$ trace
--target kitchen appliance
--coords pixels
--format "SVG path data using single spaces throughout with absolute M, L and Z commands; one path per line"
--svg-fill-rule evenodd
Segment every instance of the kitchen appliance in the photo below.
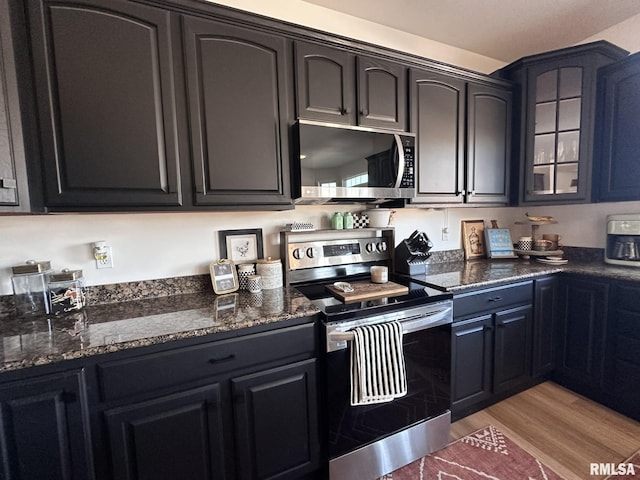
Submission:
M 640 267 L 640 214 L 619 214 L 607 216 L 607 233 L 605 253 L 605 262 L 612 264 L 633 266 Z
M 426 234 L 416 230 L 406 239 L 401 242 L 395 250 L 395 268 L 398 273 L 413 275 L 419 275 L 426 273 L 426 264 L 427 260 L 432 254 L 428 251 L 434 246 L 428 238 Z
M 408 133 L 395 133 L 357 127 L 336 126 L 301 120 L 293 126 L 294 150 L 296 158 L 294 165 L 294 194 L 297 204 L 337 203 L 380 203 L 394 199 L 409 199 L 414 197 L 415 185 L 415 135 Z
M 282 232 L 280 242 L 285 268 L 285 284 L 294 287 L 310 299 L 321 311 L 323 343 L 323 389 L 326 405 L 329 480 L 373 480 L 445 446 L 449 442 L 450 418 L 452 295 L 414 282 L 406 277 L 391 274 L 387 283 L 373 284 L 369 275 L 372 266 L 385 266 L 391 270 L 394 247 L 394 229 L 387 228 L 356 231 L 300 233 Z M 353 328 L 395 321 L 402 325 L 407 394 L 388 402 L 366 405 L 352 406 L 350 400 L 350 351 L 354 336 Z M 370 294 L 355 300 L 351 293 L 365 292 L 360 286 L 361 281 L 373 289 Z M 344 292 L 340 295 L 329 290 L 334 284 Z M 353 292 L 344 291 L 344 282 L 353 287 Z M 393 289 L 393 293 L 381 294 L 383 288 Z

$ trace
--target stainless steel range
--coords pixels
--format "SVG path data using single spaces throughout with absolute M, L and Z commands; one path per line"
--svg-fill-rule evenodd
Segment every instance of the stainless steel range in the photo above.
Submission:
M 406 278 L 390 274 L 389 279 L 393 285 L 403 286 L 404 292 L 361 299 L 341 298 L 328 288 L 338 280 L 354 285 L 370 283 L 369 271 L 372 266 L 387 266 L 391 272 L 394 244 L 394 229 L 366 229 L 347 231 L 327 231 L 296 233 L 281 232 L 281 251 L 285 266 L 285 283 L 295 287 L 321 309 L 325 350 L 323 365 L 327 424 L 326 438 L 329 460 L 329 476 L 331 480 L 373 480 L 443 447 L 448 443 L 450 428 L 450 395 L 452 295 L 413 282 Z M 350 397 L 351 385 L 350 353 L 354 336 L 353 329 L 364 325 L 383 324 L 392 321 L 399 322 L 402 328 L 402 344 L 406 375 L 407 394 L 382 403 L 352 406 Z

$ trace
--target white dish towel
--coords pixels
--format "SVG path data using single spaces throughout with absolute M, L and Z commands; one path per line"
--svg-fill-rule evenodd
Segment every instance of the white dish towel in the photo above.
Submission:
M 351 347 L 351 405 L 356 406 L 387 402 L 407 394 L 406 371 L 402 343 L 402 326 L 397 322 L 389 322 L 387 323 L 357 327 L 352 330 L 354 337 Z

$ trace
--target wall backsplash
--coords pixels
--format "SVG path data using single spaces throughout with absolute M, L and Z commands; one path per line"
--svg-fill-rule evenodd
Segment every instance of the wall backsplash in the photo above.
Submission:
M 293 210 L 278 212 L 258 212 L 87 214 L 65 214 L 10 216 L 0 216 L 0 295 L 11 295 L 11 266 L 23 263 L 28 259 L 50 260 L 54 269 L 82 269 L 88 286 L 207 274 L 209 262 L 219 258 L 218 230 L 259 228 L 263 230 L 264 255 L 279 258 L 279 232 L 285 224 L 295 220 L 310 221 L 320 228 L 329 228 L 329 217 L 337 210 L 362 211 L 363 206 L 299 206 Z M 497 219 L 500 227 L 510 228 L 513 240 L 529 232 L 528 226 L 514 223 L 525 220 L 524 213 L 553 215 L 559 223 L 541 227 L 541 233 L 557 233 L 561 235 L 561 244 L 582 247 L 604 248 L 606 215 L 610 213 L 640 213 L 640 202 L 557 206 L 484 208 L 416 209 L 408 208 L 397 210 L 393 218 L 397 243 L 417 229 L 425 232 L 434 244 L 433 252 L 461 249 L 460 220 L 483 219 L 488 226 L 491 219 Z M 97 270 L 91 251 L 91 242 L 107 240 L 113 249 L 114 268 Z M 449 237 L 443 241 L 442 230 L 446 225 Z

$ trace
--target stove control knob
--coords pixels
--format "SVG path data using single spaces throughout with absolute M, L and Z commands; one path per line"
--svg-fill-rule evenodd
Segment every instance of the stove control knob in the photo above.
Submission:
M 373 243 L 367 243 L 365 246 L 365 251 L 366 249 L 367 253 L 373 253 L 375 250 L 375 244 Z
M 304 249 L 300 248 L 297 248 L 293 250 L 292 254 L 295 259 L 299 260 L 304 257 Z
M 317 249 L 312 247 L 308 247 L 306 251 L 306 254 L 308 258 L 315 258 L 317 254 Z
M 379 252 L 385 252 L 387 249 L 387 243 L 384 241 L 377 243 L 377 245 L 376 247 Z

